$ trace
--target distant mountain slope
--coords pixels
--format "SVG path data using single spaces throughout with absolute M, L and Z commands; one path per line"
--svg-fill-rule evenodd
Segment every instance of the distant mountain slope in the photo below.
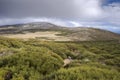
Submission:
M 69 37 L 71 40 L 76 41 L 89 41 L 93 40 L 91 41 L 100 40 L 120 40 L 120 35 L 112 32 L 100 29 L 92 28 L 88 28 L 82 27 L 72 28 L 64 27 L 60 26 L 45 22 L 38 22 L 34 23 L 22 24 L 13 25 L 1 26 L 0 29 L 0 33 L 1 35 L 8 34 L 13 34 L 24 33 L 25 31 L 30 32 L 45 31 L 59 31 L 62 33 L 57 35 L 58 36 L 62 36 Z
M 92 28 L 75 28 L 72 30 L 70 30 L 74 32 L 68 35 L 68 36 L 72 36 L 75 38 L 73 39 L 80 40 L 84 40 L 82 41 L 91 40 L 120 40 L 120 35 L 112 32 L 100 29 Z

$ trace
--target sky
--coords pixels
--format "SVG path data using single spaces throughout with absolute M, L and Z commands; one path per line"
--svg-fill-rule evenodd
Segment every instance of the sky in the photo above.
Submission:
M 120 33 L 120 0 L 0 0 L 0 25 L 17 24 L 21 23 L 36 22 L 50 22 L 59 25 L 70 27 L 92 27 L 104 29 L 119 33 Z

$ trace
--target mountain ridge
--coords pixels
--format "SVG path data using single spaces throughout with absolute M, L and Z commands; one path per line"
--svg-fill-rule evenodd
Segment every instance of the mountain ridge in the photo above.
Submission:
M 47 31 L 57 31 L 62 33 L 57 35 L 59 36 L 63 36 L 71 38 L 74 41 L 89 41 L 93 40 L 91 41 L 100 40 L 120 40 L 120 35 L 106 30 L 96 28 L 82 27 L 69 27 L 59 26 L 51 23 L 45 22 L 32 22 L 34 23 L 20 24 L 12 25 L 8 25 L 0 27 L 0 34 L 4 35 L 5 34 L 17 34 L 24 33 L 26 31 L 30 32 L 34 33 L 32 32 Z

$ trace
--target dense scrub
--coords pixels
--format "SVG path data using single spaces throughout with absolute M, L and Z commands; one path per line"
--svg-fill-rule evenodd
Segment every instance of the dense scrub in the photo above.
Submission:
M 117 72 L 113 70 L 101 69 L 101 68 L 86 66 L 80 66 L 82 67 L 77 67 L 66 69 L 61 69 L 56 72 L 51 74 L 51 75 L 44 79 L 49 80 L 119 80 L 120 76 L 119 77 L 120 74 L 116 74 Z
M 5 78 L 7 78 L 6 80 L 119 80 L 120 76 L 120 43 L 116 41 L 108 41 L 88 42 L 53 42 L 34 40 L 25 41 L 0 37 L 0 80 L 5 80 Z M 64 66 L 64 60 L 70 58 L 71 62 L 68 64 Z

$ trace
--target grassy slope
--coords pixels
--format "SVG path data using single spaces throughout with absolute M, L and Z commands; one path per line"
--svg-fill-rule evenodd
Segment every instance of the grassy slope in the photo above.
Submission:
M 120 45 L 118 42 L 112 41 L 107 42 L 109 41 L 87 42 L 46 42 L 35 40 L 24 41 L 15 39 L 12 39 L 0 37 L 0 80 L 4 80 L 4 78 L 6 75 L 6 73 L 11 72 L 13 77 L 12 76 L 12 80 L 119 80 L 120 76 Z M 67 58 L 69 55 L 72 59 L 72 62 L 64 67 L 62 66 L 64 65 L 63 60 Z
M 109 31 L 99 29 L 93 28 L 74 28 L 70 30 L 65 34 L 68 36 L 72 38 L 77 41 L 90 41 L 93 40 L 91 41 L 105 40 L 120 40 L 120 35 L 115 33 L 113 33 Z
M 62 27 L 48 23 L 39 23 L 41 24 L 37 23 L 37 24 L 32 23 L 30 24 L 16 25 L 6 26 L 0 27 L 0 34 L 4 35 L 5 34 L 20 34 L 18 33 L 24 34 L 25 31 L 30 32 L 32 33 L 40 31 L 55 31 L 62 32 L 62 34 L 58 34 L 57 36 L 62 36 L 69 37 L 71 40 L 76 41 L 89 41 L 93 40 L 91 41 L 106 40 L 120 40 L 120 35 L 115 33 L 114 33 L 104 30 L 93 28 L 84 28 L 86 27 L 72 28 Z

